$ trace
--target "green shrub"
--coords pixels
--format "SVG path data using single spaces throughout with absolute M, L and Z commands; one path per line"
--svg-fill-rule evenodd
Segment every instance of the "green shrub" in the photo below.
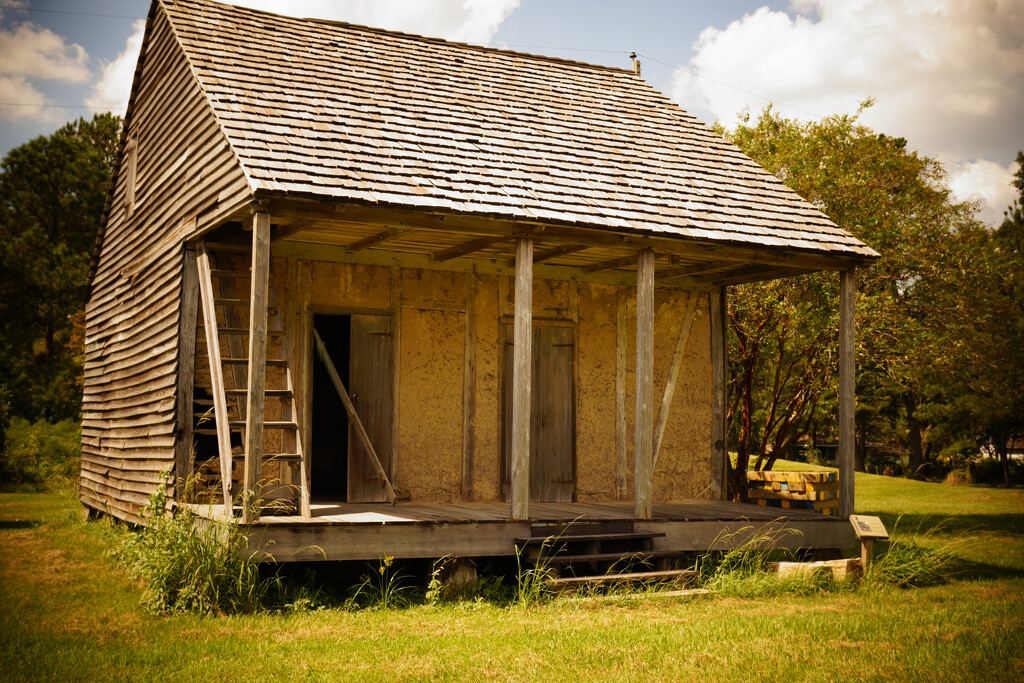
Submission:
M 11 419 L 5 435 L 5 446 L 0 454 L 0 490 L 36 491 L 46 489 L 61 481 L 72 480 L 79 469 L 81 426 L 73 420 L 64 420 L 55 424 L 42 420 L 32 423 L 22 418 L 16 417 Z
M 186 508 L 179 508 L 175 516 L 166 511 L 165 485 L 152 495 L 143 513 L 147 524 L 126 537 L 117 552 L 118 558 L 128 567 L 133 578 L 141 579 L 145 585 L 143 604 L 151 612 L 191 612 L 205 614 L 225 614 L 250 613 L 262 609 L 264 600 L 272 586 L 280 587 L 280 582 L 261 578 L 258 564 L 245 553 L 245 538 L 239 531 L 237 520 L 213 521 L 202 528 L 196 524 L 196 516 Z

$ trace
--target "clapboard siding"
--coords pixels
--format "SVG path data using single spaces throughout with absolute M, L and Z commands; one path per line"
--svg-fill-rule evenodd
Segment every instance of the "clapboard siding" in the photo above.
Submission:
M 173 467 L 176 426 L 178 342 L 183 236 L 197 224 L 222 217 L 248 200 L 250 188 L 160 5 L 153 7 L 126 122 L 126 136 L 136 135 L 135 207 L 129 216 L 125 208 L 127 161 L 124 157 L 115 179 L 92 276 L 88 306 L 83 400 L 81 500 L 88 505 L 129 521 L 140 522 L 139 510 L 162 481 L 162 473 Z

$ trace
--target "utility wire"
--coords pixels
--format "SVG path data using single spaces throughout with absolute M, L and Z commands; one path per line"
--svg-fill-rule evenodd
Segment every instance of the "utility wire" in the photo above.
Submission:
M 13 10 L 28 12 L 82 16 L 133 20 L 146 19 L 143 17 L 81 12 L 62 10 L 39 9 L 14 5 L 0 5 L 0 9 Z

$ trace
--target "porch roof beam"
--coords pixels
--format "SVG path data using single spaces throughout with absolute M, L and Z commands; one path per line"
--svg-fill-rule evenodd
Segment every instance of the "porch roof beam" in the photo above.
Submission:
M 636 255 L 630 255 L 625 257 L 592 264 L 583 267 L 584 273 L 592 273 L 611 269 L 622 268 L 636 265 L 637 261 Z
M 299 218 L 285 225 L 281 225 L 273 229 L 271 233 L 271 241 L 275 241 L 287 238 L 306 230 L 319 222 L 316 218 Z
M 414 231 L 410 229 L 402 228 L 392 228 L 367 237 L 346 245 L 346 251 L 350 253 L 354 253 L 368 247 L 384 243 L 385 242 L 396 239 Z
M 451 259 L 467 255 L 485 248 L 495 243 L 508 241 L 512 238 L 505 236 L 486 236 L 457 245 L 434 253 L 431 259 L 434 262 L 442 262 Z

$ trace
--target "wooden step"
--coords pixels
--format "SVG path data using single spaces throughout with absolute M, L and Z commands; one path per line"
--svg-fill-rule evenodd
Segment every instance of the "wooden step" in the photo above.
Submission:
M 679 551 L 666 550 L 662 551 L 648 550 L 640 550 L 636 551 L 569 555 L 554 554 L 550 555 L 542 555 L 538 562 L 542 564 L 560 565 L 576 563 L 595 562 L 640 561 L 661 558 L 678 557 L 686 553 Z
M 634 572 L 622 574 L 609 574 L 588 576 L 553 578 L 548 579 L 544 582 L 555 592 L 572 592 L 586 586 L 597 585 L 612 585 L 618 583 L 648 583 L 671 582 L 685 582 L 696 576 L 696 571 L 687 569 L 642 572 Z
M 283 421 L 265 420 L 263 423 L 263 427 L 267 429 L 298 429 L 297 423 L 290 421 Z M 230 428 L 245 428 L 247 424 L 245 420 L 232 420 L 228 422 Z
M 666 536 L 664 532 L 632 532 L 626 533 L 588 534 L 572 535 L 564 534 L 556 536 L 537 536 L 514 539 L 517 545 L 547 544 L 600 541 L 626 541 L 635 539 L 640 540 Z
M 248 358 L 222 358 L 221 361 L 223 364 L 246 365 L 250 362 Z M 267 358 L 265 362 L 267 366 L 284 366 L 288 365 L 288 361 L 285 359 L 271 359 Z
M 293 395 L 292 391 L 288 389 L 264 389 L 264 396 L 281 397 L 292 397 Z M 225 394 L 231 396 L 244 396 L 248 394 L 248 390 L 243 388 L 233 389 L 225 389 Z

